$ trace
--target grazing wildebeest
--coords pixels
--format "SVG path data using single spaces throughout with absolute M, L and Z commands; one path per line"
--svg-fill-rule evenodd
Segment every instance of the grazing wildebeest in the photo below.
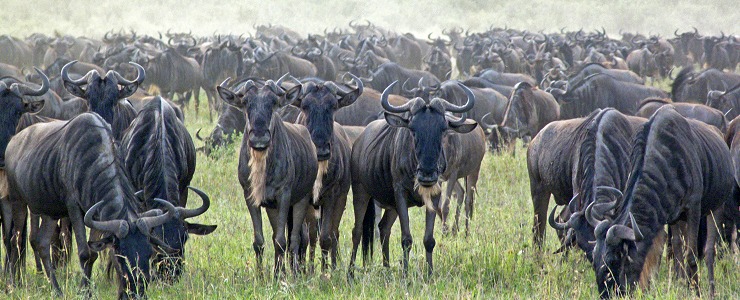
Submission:
M 348 92 L 344 91 L 334 83 L 330 81 L 317 84 L 310 82 L 303 84 L 301 94 L 292 104 L 299 108 L 302 112 L 296 123 L 307 127 L 316 150 L 318 163 L 317 188 L 314 188 L 312 206 L 320 211 L 319 226 L 312 226 L 310 264 L 312 265 L 316 234 L 320 233 L 319 239 L 322 253 L 321 264 L 323 271 L 327 268 L 327 259 L 330 255 L 332 268 L 336 267 L 338 252 L 339 227 L 341 218 L 344 211 L 351 182 L 350 169 L 350 151 L 351 147 L 348 137 L 339 124 L 334 121 L 335 112 L 339 109 L 353 104 L 363 92 L 363 85 L 360 79 L 350 74 L 358 87 Z M 308 218 L 315 217 L 309 213 Z
M 725 91 L 717 91 L 713 90 L 708 92 L 707 98 L 706 105 L 717 109 L 724 113 L 728 120 L 732 120 L 736 118 L 740 113 L 740 83 L 731 88 Z
M 592 209 L 587 209 L 586 217 L 595 227 L 596 243 L 593 252 L 593 266 L 600 296 L 606 298 L 628 292 L 639 282 L 642 287 L 646 286 L 656 257 L 649 257 L 652 248 L 662 246 L 653 241 L 667 223 L 672 231 L 671 244 L 679 274 L 685 274 L 691 287 L 699 293 L 697 267 L 700 222 L 707 222 L 708 232 L 704 252 L 708 270 L 710 295 L 714 295 L 715 288 L 714 275 L 715 243 L 718 235 L 713 216 L 721 216 L 720 208 L 731 198 L 735 187 L 730 153 L 719 131 L 701 122 L 684 118 L 670 106 L 663 106 L 651 117 L 635 138 L 631 159 L 631 169 L 624 194 L 616 193 L 609 199 L 599 201 L 604 207 L 596 209 L 596 203 L 592 203 Z M 612 209 L 614 213 L 604 216 L 605 212 Z
M 584 116 L 588 114 L 595 109 L 600 108 L 613 107 L 625 114 L 634 115 L 638 110 L 640 101 L 649 97 L 657 97 L 666 98 L 667 94 L 659 89 L 642 85 L 619 81 L 607 74 L 597 73 L 588 76 L 564 90 L 560 88 L 549 88 L 550 92 L 561 105 L 561 119 L 566 119 Z
M 640 107 L 635 115 L 644 118 L 650 118 L 654 112 L 664 105 L 672 105 L 676 111 L 684 117 L 700 121 L 718 128 L 722 132 L 724 133 L 727 127 L 727 120 L 721 111 L 703 104 L 691 103 L 685 103 L 681 102 L 677 103 L 673 103 L 669 98 L 659 98 L 651 97 L 641 101 Z
M 626 184 L 629 168 L 629 157 L 632 146 L 631 141 L 646 119 L 624 115 L 612 108 L 602 110 L 597 110 L 584 119 L 566 120 L 576 128 L 571 136 L 554 135 L 550 137 L 543 135 L 532 141 L 533 152 L 529 152 L 528 161 L 534 164 L 529 165 L 532 193 L 539 229 L 535 227 L 535 234 L 544 234 L 543 218 L 550 198 L 546 190 L 551 189 L 556 196 L 556 205 L 551 212 L 548 222 L 558 231 L 565 234 L 559 252 L 567 249 L 574 244 L 584 251 L 588 260 L 592 259 L 594 228 L 585 218 L 585 208 L 598 199 L 609 196 L 616 190 L 622 190 Z M 555 168 L 549 170 L 545 168 L 549 161 L 541 159 L 550 155 L 547 145 L 552 142 L 560 144 L 571 144 L 572 153 L 561 153 L 554 162 L 558 163 Z M 573 195 L 560 215 L 561 220 L 567 221 L 562 224 L 554 219 L 556 206 L 567 200 L 558 195 L 568 193 Z M 564 163 L 569 163 L 569 169 L 558 168 Z
M 135 63 L 131 63 L 138 69 L 138 74 L 136 79 L 132 81 L 125 79 L 118 73 L 114 71 L 108 71 L 104 78 L 95 70 L 91 70 L 82 78 L 75 80 L 71 79 L 68 72 L 69 68 L 77 62 L 73 61 L 62 67 L 61 74 L 65 88 L 73 95 L 87 100 L 90 110 L 100 115 L 112 128 L 115 139 L 120 140 L 128 127 L 136 116 L 136 112 L 130 103 L 124 99 L 130 96 L 136 92 L 138 88 L 144 80 L 146 75 L 143 67 Z M 86 85 L 86 89 L 82 87 Z
M 498 141 L 493 139 L 499 135 L 509 142 L 513 142 L 515 138 L 534 137 L 545 126 L 551 122 L 560 119 L 560 108 L 557 102 L 552 95 L 536 88 L 526 82 L 521 82 L 515 86 L 507 105 L 502 122 L 498 125 L 483 125 L 490 129 L 500 131 L 496 134 L 491 134 L 489 139 L 493 149 L 497 149 L 497 145 Z
M 476 128 L 476 123 L 447 116 L 446 112 L 463 113 L 472 109 L 475 103 L 475 96 L 469 88 L 463 87 L 468 100 L 464 105 L 458 106 L 437 97 L 428 102 L 418 97 L 400 106 L 389 105 L 388 96 L 399 81 L 395 81 L 385 89 L 381 97 L 381 103 L 385 111 L 385 119 L 371 122 L 353 145 L 351 161 L 352 185 L 355 220 L 353 232 L 353 246 L 348 275 L 352 279 L 354 275 L 354 264 L 359 244 L 363 241 L 363 256 L 368 263 L 368 253 L 373 243 L 375 207 L 371 199 L 387 210 L 380 223 L 383 246 L 383 264 L 389 267 L 388 254 L 388 243 L 392 221 L 398 216 L 401 224 L 404 274 L 408 271 L 408 259 L 412 241 L 409 224 L 408 206 L 426 206 L 426 227 L 424 237 L 424 242 L 429 275 L 433 269 L 432 252 L 436 243 L 433 235 L 436 216 L 435 210 L 439 207 L 440 189 L 439 181 L 446 168 L 443 152 L 443 138 L 449 132 L 467 133 Z
M 299 248 L 302 235 L 301 229 L 315 184 L 318 167 L 316 150 L 309 132 L 304 126 L 283 122 L 275 110 L 293 102 L 301 92 L 301 85 L 297 85 L 286 92 L 280 85 L 281 79 L 277 83 L 270 80 L 260 87 L 251 80 L 247 81 L 242 89 L 236 92 L 224 87 L 228 79 L 217 88 L 221 98 L 229 104 L 239 108 L 245 115 L 246 122 L 239 160 L 239 180 L 244 190 L 244 195 L 253 225 L 254 235 L 253 249 L 256 253 L 259 269 L 262 270 L 262 258 L 264 250 L 264 239 L 262 231 L 262 215 L 261 208 L 265 207 L 273 229 L 273 242 L 275 250 L 275 263 L 274 274 L 276 278 L 284 269 L 284 253 L 287 248 L 292 254 L 291 264 L 294 271 L 298 271 Z M 290 249 L 288 249 L 285 236 L 290 217 L 293 223 L 290 229 Z
M 543 128 L 532 140 L 527 151 L 527 165 L 530 181 L 530 189 L 534 210 L 534 220 L 533 231 L 535 244 L 541 246 L 544 239 L 546 225 L 545 220 L 551 194 L 554 198 L 556 205 L 567 205 L 580 188 L 581 182 L 574 180 L 583 175 L 577 168 L 595 168 L 584 162 L 583 166 L 575 159 L 581 155 L 592 155 L 585 151 L 595 151 L 590 148 L 581 149 L 581 146 L 589 135 L 585 132 L 590 126 L 584 121 L 589 120 L 592 124 L 598 114 L 603 111 L 598 110 L 589 115 L 589 119 L 579 118 L 552 122 Z M 627 117 L 633 132 L 646 120 L 642 118 Z M 598 120 L 606 120 L 611 121 L 611 117 L 604 119 L 605 113 Z M 581 211 L 584 207 L 578 207 Z M 612 161 L 608 160 L 599 163 Z
M 168 201 L 177 209 L 178 217 L 170 219 L 159 228 L 155 228 L 154 233 L 164 241 L 175 252 L 156 256 L 154 262 L 158 274 L 168 279 L 178 279 L 182 271 L 182 262 L 184 255 L 184 247 L 190 233 L 200 235 L 210 234 L 217 227 L 190 223 L 185 220 L 206 213 L 210 205 L 208 195 L 191 187 L 203 200 L 203 205 L 196 209 L 185 209 L 188 198 L 188 188 L 196 167 L 195 148 L 189 133 L 172 108 L 165 100 L 158 96 L 145 105 L 124 135 L 119 149 L 125 171 L 135 189 L 143 192 L 144 205 L 146 209 L 163 209 L 162 205 L 153 199 L 163 199 Z
M 141 211 L 132 186 L 125 174 L 117 154 L 110 127 L 101 117 L 95 114 L 84 113 L 70 120 L 35 124 L 16 134 L 7 146 L 7 160 L 6 169 L 9 188 L 9 201 L 13 207 L 13 232 L 10 243 L 14 245 L 25 243 L 24 233 L 27 214 L 26 205 L 32 214 L 41 215 L 41 224 L 39 230 L 31 233 L 31 244 L 42 260 L 44 268 L 55 291 L 62 295 L 50 259 L 50 245 L 57 218 L 69 217 L 73 228 L 83 275 L 82 286 L 87 289 L 97 254 L 93 253 L 111 247 L 115 253 L 114 264 L 118 272 L 119 298 L 144 297 L 146 284 L 149 277 L 149 260 L 155 250 L 152 246 L 169 249 L 164 243 L 149 234 L 151 229 L 162 224 L 174 215 L 175 210 L 167 201 L 157 200 L 167 204 L 165 215 L 160 211 Z M 11 272 L 16 272 L 24 266 L 19 264 L 19 256 L 13 256 L 9 259 Z M 87 242 L 85 225 L 91 228 L 91 240 Z

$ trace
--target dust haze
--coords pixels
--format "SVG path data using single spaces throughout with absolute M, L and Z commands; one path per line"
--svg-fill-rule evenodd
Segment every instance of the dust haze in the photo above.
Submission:
M 520 29 L 554 31 L 564 27 L 568 30 L 605 28 L 608 33 L 616 36 L 620 30 L 670 36 L 676 28 L 681 32 L 697 27 L 703 34 L 740 33 L 740 11 L 735 0 L 698 1 L 575 1 L 462 1 L 440 0 L 419 1 L 402 0 L 362 1 L 357 0 L 339 1 L 216 1 L 210 2 L 187 0 L 142 1 L 138 0 L 121 1 L 53 0 L 27 1 L 6 1 L 0 13 L 0 23 L 3 33 L 22 37 L 34 32 L 95 36 L 99 36 L 111 29 L 133 29 L 141 33 L 156 35 L 157 31 L 191 31 L 199 35 L 218 33 L 253 33 L 252 24 L 280 24 L 304 34 L 323 32 L 324 28 L 346 27 L 350 20 L 371 20 L 374 24 L 399 32 L 409 32 L 424 36 L 431 32 L 440 32 L 442 28 L 461 27 L 479 32 L 492 25 L 501 27 L 506 26 Z

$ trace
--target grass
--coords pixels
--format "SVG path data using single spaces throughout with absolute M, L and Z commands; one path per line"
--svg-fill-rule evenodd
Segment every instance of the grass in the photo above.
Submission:
M 394 226 L 391 238 L 391 269 L 381 267 L 378 242 L 374 259 L 370 267 L 362 267 L 361 259 L 354 283 L 347 282 L 346 273 L 351 246 L 352 204 L 349 200 L 342 223 L 340 241 L 340 261 L 338 269 L 322 274 L 290 276 L 274 282 L 271 275 L 274 250 L 271 243 L 266 243 L 265 270 L 261 276 L 257 271 L 252 242 L 252 228 L 237 176 L 238 144 L 216 151 L 216 159 L 199 154 L 196 174 L 191 184 L 209 193 L 212 199 L 211 210 L 193 221 L 206 224 L 218 224 L 218 229 L 212 234 L 204 237 L 192 236 L 187 246 L 185 274 L 178 283 L 169 285 L 159 282 L 152 284 L 147 292 L 151 299 L 267 299 L 276 298 L 299 299 L 370 298 L 374 299 L 421 298 L 466 299 L 593 299 L 598 297 L 592 268 L 577 250 L 565 255 L 551 254 L 559 246 L 553 230 L 549 229 L 543 251 L 533 248 L 531 238 L 532 211 L 526 169 L 525 150 L 519 144 L 514 154 L 488 155 L 484 158 L 476 203 L 476 209 L 469 237 L 440 234 L 437 223 L 434 275 L 426 279 L 423 240 L 423 208 L 411 208 L 411 223 L 414 242 L 410 257 L 409 275 L 405 279 L 400 272 L 401 249 L 399 225 Z M 635 293 L 637 299 L 690 299 L 694 294 L 686 288 L 686 281 L 674 279 L 665 262 L 651 289 Z M 22 284 L 0 295 L 9 299 L 46 299 L 54 295 L 44 275 L 33 270 L 31 253 Z M 719 299 L 731 299 L 740 297 L 738 257 L 726 255 L 717 261 L 717 290 Z M 56 271 L 66 299 L 80 298 L 79 283 L 81 274 L 75 253 L 69 266 Z M 93 272 L 94 295 L 101 299 L 114 299 L 116 294 L 116 284 L 105 276 L 102 263 L 98 259 Z M 197 116 L 192 107 L 186 110 L 187 126 L 192 135 L 199 128 L 209 131 L 213 127 L 203 109 Z M 708 292 L 705 268 L 701 266 L 702 292 Z M 271 231 L 265 218 L 265 237 L 271 236 Z

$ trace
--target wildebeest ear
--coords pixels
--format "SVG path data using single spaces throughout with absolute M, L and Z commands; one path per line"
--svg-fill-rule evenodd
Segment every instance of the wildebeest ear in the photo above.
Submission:
M 44 107 L 45 101 L 38 101 L 28 102 L 24 101 L 23 103 L 24 107 L 24 110 L 29 113 L 36 113 L 38 112 Z
M 135 93 L 138 89 L 139 84 L 135 82 L 132 83 L 127 85 L 123 85 L 121 89 L 119 91 L 118 99 L 123 99 L 129 97 Z
M 468 133 L 475 129 L 478 125 L 478 123 L 476 122 L 472 122 L 468 120 L 461 124 L 453 122 L 448 120 L 448 124 L 451 130 L 453 130 L 456 132 L 464 134 L 464 133 Z
M 108 235 L 108 236 L 101 239 L 102 240 L 94 241 L 88 241 L 88 247 L 92 250 L 96 252 L 99 252 L 104 250 L 108 247 L 113 245 L 114 239 L 112 235 Z
M 241 108 L 245 106 L 245 102 L 237 95 L 234 92 L 227 88 L 219 86 L 217 86 L 217 90 L 220 97 L 228 104 L 235 107 L 240 108 Z
M 352 104 L 359 98 L 360 94 L 359 90 L 355 90 L 341 97 L 338 101 L 338 106 L 339 108 L 348 106 Z
M 285 98 L 285 102 L 280 104 L 282 105 L 281 106 L 289 105 L 294 102 L 298 100 L 301 94 L 302 86 L 303 85 L 297 85 L 293 87 L 286 91 Z
M 387 123 L 392 127 L 400 128 L 401 127 L 408 127 L 409 122 L 410 121 L 402 117 L 388 112 L 384 112 L 384 116 Z
M 67 91 L 71 94 L 77 97 L 86 99 L 86 91 L 76 84 L 64 81 L 64 86 Z
M 217 227 L 217 225 L 207 225 L 184 222 L 187 232 L 192 234 L 199 235 L 207 235 L 213 232 Z

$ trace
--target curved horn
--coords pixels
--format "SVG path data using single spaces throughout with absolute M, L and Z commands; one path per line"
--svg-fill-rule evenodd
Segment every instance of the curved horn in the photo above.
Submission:
M 70 67 L 76 63 L 77 63 L 77 60 L 73 60 L 65 65 L 61 70 L 61 76 L 63 80 L 63 81 L 71 83 L 75 85 L 82 85 L 87 83 L 87 81 L 92 74 L 92 72 L 96 72 L 94 69 L 89 72 L 83 77 L 77 80 L 72 80 L 69 76 L 68 72 Z
M 387 87 L 383 92 L 381 96 L 381 104 L 384 109 L 389 112 L 394 113 L 402 113 L 407 112 L 410 108 L 410 104 L 414 101 L 410 101 L 400 106 L 395 106 L 389 103 L 388 98 L 393 88 L 398 82 L 398 80 L 396 80 Z
M 199 134 L 202 129 L 203 128 L 199 128 L 196 133 L 196 138 L 201 141 L 204 141 L 202 137 Z
M 629 215 L 633 231 L 634 231 L 635 237 L 637 241 L 639 241 L 643 239 L 644 237 L 640 230 L 639 231 L 639 227 L 634 218 L 633 214 L 630 211 Z
M 617 195 L 620 199 L 623 198 L 623 194 L 620 190 L 613 187 L 607 186 L 597 186 L 596 189 L 600 189 L 608 191 L 612 193 L 613 194 Z
M 134 83 L 141 84 L 142 84 L 145 79 L 146 75 L 145 74 L 145 69 L 140 65 L 134 62 L 129 62 L 129 64 L 133 65 L 137 70 L 137 77 L 134 81 L 130 81 L 124 78 L 117 72 L 113 72 L 114 75 L 119 82 L 120 85 L 130 85 Z
M 200 215 L 204 213 L 209 209 L 210 205 L 210 199 L 208 195 L 204 192 L 194 187 L 188 186 L 192 191 L 199 195 L 202 200 L 202 204 L 201 207 L 194 209 L 187 209 L 183 207 L 178 207 L 176 208 L 180 215 L 182 220 L 189 218 L 195 217 Z
M 282 84 L 285 79 L 289 77 L 289 73 L 286 73 L 283 75 L 277 80 L 276 85 L 281 88 L 282 88 Z
M 494 123 L 490 123 L 486 121 L 486 119 L 491 117 L 491 112 L 488 112 L 482 117 L 479 123 L 483 125 L 484 127 L 488 129 L 492 129 L 495 125 L 496 127 L 495 121 Z
M 90 228 L 100 231 L 113 233 L 116 237 L 120 239 L 124 237 L 128 234 L 129 230 L 129 226 L 128 222 L 124 220 L 120 220 L 98 221 L 93 220 L 93 216 L 101 207 L 105 202 L 101 201 L 94 205 L 85 213 L 84 218 L 84 224 Z
M 568 224 L 566 223 L 560 223 L 556 221 L 554 215 L 557 208 L 556 204 L 551 211 L 548 218 L 548 222 L 551 227 L 557 230 L 565 230 L 569 228 Z
M 626 240 L 635 241 L 636 239 L 634 230 L 626 226 L 622 225 L 615 225 L 609 228 L 607 232 L 606 239 L 607 244 L 612 245 L 618 245 L 622 240 Z
M 32 89 L 25 84 L 19 83 L 15 83 L 11 84 L 10 89 L 13 90 L 17 90 L 20 96 L 40 96 L 44 94 L 49 90 L 50 84 L 48 77 L 38 68 L 34 67 L 35 70 L 41 79 L 42 80 L 42 84 L 40 88 L 36 90 Z M 42 98 L 36 101 L 44 101 Z
M 674 32 L 674 34 L 676 37 L 680 37 L 679 33 L 678 35 L 678 30 L 677 28 Z
M 157 198 L 154 198 L 154 201 L 164 206 L 166 213 L 160 215 L 154 216 L 141 217 L 136 221 L 136 225 L 139 229 L 143 233 L 148 236 L 152 229 L 162 225 L 170 219 L 177 211 L 173 204 L 165 200 Z
M 467 97 L 467 101 L 465 105 L 459 106 L 455 105 L 446 101 L 443 102 L 446 110 L 447 111 L 455 113 L 460 113 L 468 111 L 474 107 L 475 101 L 475 96 L 472 91 L 466 86 L 460 82 L 457 84 L 462 88 L 465 93 Z

